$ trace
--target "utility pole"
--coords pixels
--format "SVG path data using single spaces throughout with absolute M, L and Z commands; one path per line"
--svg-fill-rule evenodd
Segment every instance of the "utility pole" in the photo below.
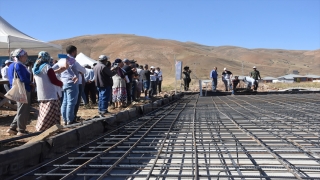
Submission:
M 244 76 L 244 71 L 243 70 L 244 66 L 244 62 L 242 60 L 242 76 Z

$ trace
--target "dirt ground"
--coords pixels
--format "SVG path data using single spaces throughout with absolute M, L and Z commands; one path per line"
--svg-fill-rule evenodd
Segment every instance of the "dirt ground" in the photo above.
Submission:
M 0 110 L 0 141 L 3 140 L 15 137 L 17 136 L 8 136 L 6 132 L 14 118 L 16 114 L 16 111 L 6 111 L 2 110 L 1 112 Z M 98 106 L 96 105 L 90 107 L 92 108 L 88 109 L 84 108 L 84 106 L 80 105 L 79 110 L 77 116 L 80 116 L 81 120 L 86 120 L 91 119 L 98 116 Z M 12 142 L 4 144 L 0 144 L 0 151 L 1 151 L 22 145 L 32 139 L 34 137 L 29 137 L 31 138 L 26 138 Z M 28 121 L 27 130 L 31 133 L 36 132 L 35 126 L 37 122 L 37 118 L 38 114 L 37 112 L 30 112 L 30 120 Z M 141 97 L 139 102 L 136 102 L 132 104 L 126 108 L 123 108 L 113 109 L 109 107 L 109 111 L 112 115 L 120 111 L 131 108 L 133 106 L 137 106 L 145 104 L 151 101 L 142 100 L 144 99 L 144 98 L 145 97 Z M 165 96 L 169 95 L 169 93 L 162 93 L 157 96 L 156 96 L 151 100 L 154 101 L 160 99 L 161 99 Z M 32 107 L 38 109 L 38 103 L 34 103 L 33 102 Z M 63 120 L 61 120 L 61 124 L 64 124 Z M 62 130 L 65 131 L 67 130 Z

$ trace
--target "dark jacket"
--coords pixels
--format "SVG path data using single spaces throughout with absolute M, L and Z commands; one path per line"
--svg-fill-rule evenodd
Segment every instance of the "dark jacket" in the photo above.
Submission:
M 100 62 L 93 68 L 95 79 L 95 83 L 96 87 L 102 87 L 113 86 L 113 82 L 112 77 L 113 76 L 117 73 L 113 71 L 112 71 L 104 64 Z
M 132 78 L 134 73 L 133 72 L 131 67 L 127 65 L 124 65 L 122 69 L 126 70 L 125 71 L 125 75 L 127 75 L 130 81 L 131 82 L 132 82 Z

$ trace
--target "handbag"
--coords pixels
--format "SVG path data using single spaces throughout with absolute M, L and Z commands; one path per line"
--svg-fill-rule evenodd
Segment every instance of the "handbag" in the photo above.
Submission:
M 19 78 L 15 68 L 16 64 L 14 66 L 14 77 L 12 85 L 12 87 L 5 95 L 5 97 L 11 100 L 25 104 L 28 104 L 27 93 L 26 95 L 25 84 L 22 82 L 21 82 L 20 78 Z

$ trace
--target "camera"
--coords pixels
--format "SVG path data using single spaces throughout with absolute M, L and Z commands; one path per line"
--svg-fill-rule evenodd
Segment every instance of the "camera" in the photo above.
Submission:
M 118 67 L 118 63 L 113 63 L 113 66 L 111 66 L 115 68 Z

